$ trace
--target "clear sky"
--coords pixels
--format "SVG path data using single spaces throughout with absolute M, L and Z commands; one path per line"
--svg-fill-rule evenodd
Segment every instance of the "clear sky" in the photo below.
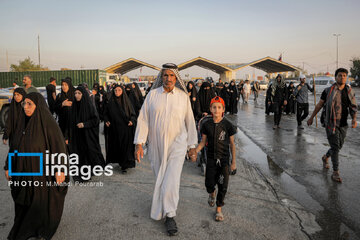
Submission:
M 37 35 L 40 34 L 41 52 L 41 63 L 53 70 L 65 67 L 76 69 L 104 68 L 131 57 L 159 66 L 166 62 L 180 63 L 199 56 L 221 63 L 238 63 L 249 62 L 267 56 L 278 58 L 282 52 L 284 61 L 300 67 L 304 66 L 307 72 L 334 71 L 336 67 L 336 38 L 332 35 L 339 32 L 339 65 L 349 68 L 351 57 L 360 57 L 360 32 L 358 23 L 359 0 L 304 0 L 300 1 L 286 0 L 253 0 L 249 1 L 213 0 L 172 1 L 168 0 L 143 1 L 67 0 L 58 1 L 52 0 L 0 0 L 0 71 L 7 71 L 6 58 L 6 49 L 8 53 L 9 63 L 16 63 L 29 55 L 37 63 Z M 209 71 L 196 67 L 181 72 L 196 76 L 219 76 Z M 238 73 L 238 77 L 242 77 L 246 73 L 254 73 L 251 67 Z M 156 74 L 156 72 L 144 68 L 141 74 Z M 128 74 L 133 76 L 141 73 L 138 69 Z M 255 74 L 264 74 L 260 70 Z

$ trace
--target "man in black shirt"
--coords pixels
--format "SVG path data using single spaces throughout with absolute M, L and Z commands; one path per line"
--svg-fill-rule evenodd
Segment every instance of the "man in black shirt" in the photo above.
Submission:
M 339 157 L 339 152 L 343 145 L 345 139 L 348 126 L 347 121 L 348 114 L 350 113 L 352 120 L 352 129 L 357 126 L 356 118 L 357 108 L 355 96 L 350 86 L 346 85 L 346 81 L 348 72 L 345 68 L 340 68 L 335 71 L 336 83 L 330 87 L 325 89 L 322 94 L 319 102 L 316 106 L 310 118 L 307 123 L 310 127 L 316 114 L 324 107 L 324 115 L 325 113 L 323 124 L 325 128 L 330 148 L 322 158 L 324 168 L 328 169 L 330 167 L 328 163 L 328 158 L 331 157 L 333 168 L 332 180 L 339 182 L 343 182 L 340 177 L 338 168 L 339 162 L 338 155 Z
M 283 109 L 287 104 L 288 94 L 288 90 L 286 86 L 286 84 L 283 78 L 279 73 L 276 78 L 273 82 L 271 86 L 271 87 L 268 88 L 267 92 L 267 96 L 269 96 L 268 101 L 268 105 L 272 105 L 272 109 L 274 113 L 274 124 L 273 129 L 281 128 L 279 126 Z

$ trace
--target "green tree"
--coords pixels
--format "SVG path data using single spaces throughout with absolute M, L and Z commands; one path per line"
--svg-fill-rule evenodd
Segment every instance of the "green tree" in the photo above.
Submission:
M 36 64 L 29 58 L 31 57 L 28 57 L 23 60 L 20 60 L 18 65 L 12 63 L 10 68 L 12 72 L 16 72 L 31 71 L 43 71 L 50 70 L 46 67 L 42 67 L 44 66 Z
M 360 58 L 354 58 L 350 61 L 352 62 L 352 67 L 350 69 L 351 77 L 352 77 L 358 81 L 360 81 Z

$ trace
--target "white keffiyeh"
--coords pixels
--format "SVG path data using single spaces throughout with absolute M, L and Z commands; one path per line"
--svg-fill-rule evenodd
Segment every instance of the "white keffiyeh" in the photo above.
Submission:
M 176 87 L 182 90 L 186 93 L 188 93 L 186 86 L 184 82 L 181 78 L 177 67 L 175 64 L 164 64 L 151 88 L 151 90 L 158 88 L 163 86 L 163 81 L 162 77 L 164 69 L 165 70 L 171 70 L 175 75 L 177 79 L 176 83 L 175 84 Z

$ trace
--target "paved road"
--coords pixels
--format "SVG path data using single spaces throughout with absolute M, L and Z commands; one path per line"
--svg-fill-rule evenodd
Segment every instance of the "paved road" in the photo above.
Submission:
M 349 235 L 350 239 L 360 239 L 360 205 L 358 200 L 360 196 L 359 190 L 360 182 L 359 174 L 360 166 L 360 152 L 359 148 L 360 136 L 360 128 L 348 129 L 348 134 L 343 148 L 340 153 L 340 172 L 344 182 L 340 184 L 334 183 L 330 178 L 332 170 L 324 171 L 322 167 L 321 157 L 329 148 L 324 129 L 319 125 L 318 129 L 314 126 L 307 127 L 303 130 L 298 130 L 295 115 L 283 116 L 281 123 L 281 129 L 273 131 L 273 115 L 267 116 L 264 112 L 264 92 L 258 102 L 251 101 L 247 104 L 239 104 L 239 115 L 230 117 L 238 126 L 258 147 L 257 151 L 252 150 L 255 154 L 248 154 L 243 157 L 258 166 L 261 170 L 280 184 L 280 189 L 293 197 L 304 206 L 316 215 L 316 220 L 324 230 L 315 236 L 325 239 L 335 239 L 342 235 Z M 310 110 L 314 108 L 312 96 L 310 102 Z M 358 88 L 355 95 L 360 96 Z M 258 158 L 257 152 L 262 152 Z
M 285 116 L 282 121 L 282 130 L 272 131 L 272 116 L 265 116 L 263 106 L 263 95 L 258 103 L 239 104 L 239 115 L 227 117 L 241 129 L 236 136 L 238 174 L 231 177 L 224 211 L 226 219 L 223 223 L 218 223 L 213 220 L 214 210 L 207 205 L 207 195 L 204 184 L 204 177 L 200 175 L 200 170 L 195 163 L 185 162 L 183 170 L 180 193 L 180 200 L 177 219 L 180 233 L 177 239 L 337 239 L 341 236 L 344 239 L 359 239 L 359 180 L 357 172 L 360 168 L 358 160 L 360 155 L 357 147 L 359 142 L 359 129 L 349 130 L 349 135 L 341 154 L 340 170 L 345 182 L 341 185 L 333 183 L 330 179 L 330 173 L 322 171 L 320 156 L 328 148 L 323 129 L 313 127 L 297 132 L 294 116 Z M 145 157 L 142 163 L 125 175 L 121 174 L 119 168 L 115 166 L 114 176 L 93 178 L 91 183 L 102 183 L 102 186 L 71 186 L 66 199 L 63 219 L 53 240 L 75 239 L 168 239 L 162 222 L 152 221 L 149 216 L 154 177 L 149 163 Z M 13 203 L 4 177 L 0 177 L 0 200 L 2 204 L 0 211 L 0 239 L 4 239 L 10 230 L 14 215 Z M 8 146 L 0 145 L 0 156 L 5 159 Z M 104 139 L 102 135 L 100 139 L 104 151 Z
M 238 173 L 230 178 L 230 184 L 224 209 L 225 221 L 219 224 L 213 220 L 215 209 L 208 206 L 207 201 L 207 195 L 204 184 L 204 177 L 200 175 L 200 170 L 196 163 L 185 162 L 182 176 L 180 192 L 180 200 L 177 219 L 180 233 L 176 239 L 281 239 L 310 239 L 315 232 L 321 230 L 319 226 L 315 221 L 315 216 L 299 204 L 291 197 L 274 188 L 276 184 L 272 179 L 268 179 L 255 167 L 244 159 L 243 154 L 244 146 L 240 131 L 236 138 L 236 143 L 238 155 L 237 160 Z M 57 232 L 53 239 L 58 240 L 70 239 L 75 240 L 94 239 L 168 239 L 162 222 L 154 221 L 149 218 L 154 178 L 149 162 L 145 159 L 136 168 L 130 171 L 125 175 L 121 174 L 118 166 L 114 168 L 114 175 L 109 177 L 94 177 L 91 182 L 102 182 L 103 186 L 83 186 L 75 185 L 70 187 L 66 199 L 63 217 Z M 13 203 L 4 177 L 0 176 L 0 183 L 0 239 L 5 239 L 12 225 L 14 214 Z M 7 153 L 7 146 L 1 144 L 0 153 L 4 160 Z M 101 139 L 103 149 L 103 135 Z

